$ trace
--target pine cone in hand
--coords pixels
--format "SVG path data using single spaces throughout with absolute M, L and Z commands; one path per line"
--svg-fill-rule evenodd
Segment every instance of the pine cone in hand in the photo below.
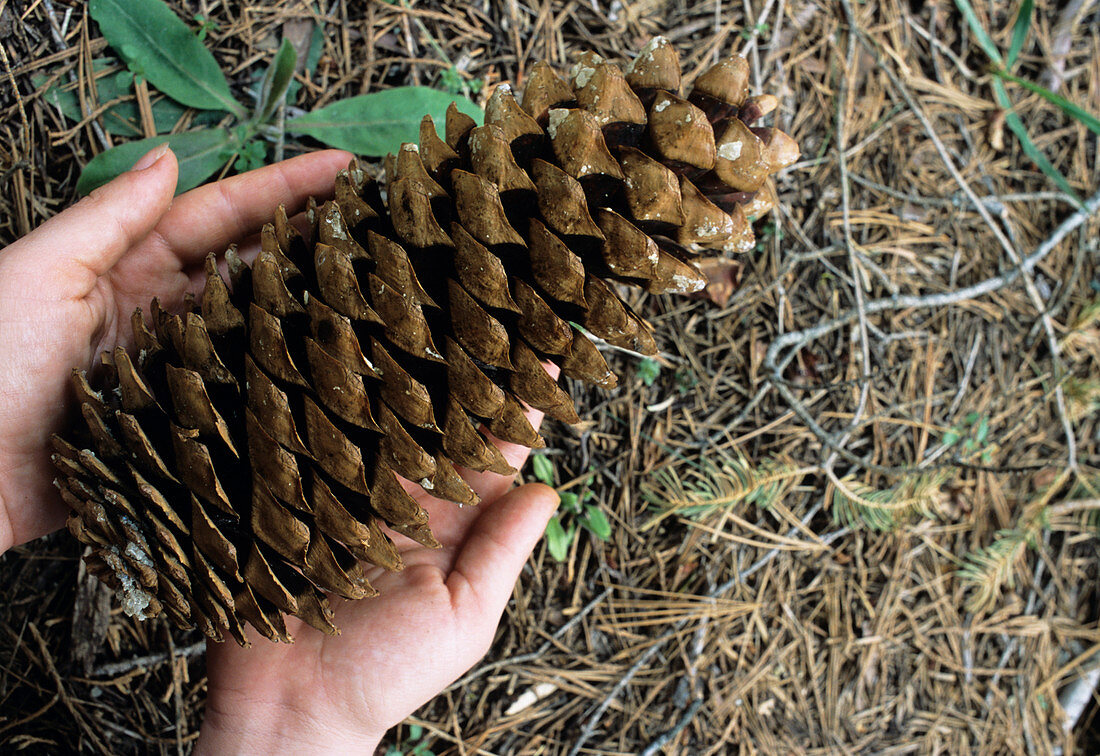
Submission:
M 140 310 L 132 318 L 134 347 L 103 355 L 102 384 L 97 391 L 79 369 L 73 379 L 84 424 L 53 443 L 58 487 L 72 510 L 68 528 L 91 549 L 87 568 L 120 592 L 125 612 L 145 619 L 161 612 L 220 641 L 226 631 L 243 645 L 245 621 L 273 640 L 288 640 L 283 614 L 295 615 L 326 633 L 336 633 L 326 592 L 357 600 L 374 594 L 360 562 L 399 570 L 403 564 L 388 531 L 435 548 L 426 512 L 400 484 L 412 480 L 437 497 L 469 506 L 478 499 L 455 469 L 514 473 L 484 432 L 530 448 L 544 443 L 522 414 L 526 404 L 566 423 L 579 421 L 572 402 L 540 364 L 552 360 L 571 378 L 611 388 L 618 380 L 583 330 L 611 344 L 644 353 L 656 352 L 650 326 L 619 298 L 616 284 L 638 285 L 653 293 L 698 291 L 705 283 L 693 259 L 751 250 L 754 242 L 750 221 L 772 206 L 768 176 L 795 161 L 799 149 L 787 134 L 751 125 L 776 107 L 774 96 L 748 96 L 748 66 L 742 57 L 725 60 L 701 75 L 683 99 L 678 55 L 658 37 L 624 71 L 591 53 L 582 56 L 566 82 L 544 63 L 534 66 L 520 103 L 506 84 L 495 88 L 481 127 L 451 106 L 441 140 L 429 116 L 422 122 L 419 145 L 407 144 L 386 165 L 384 186 L 367 178 L 356 162 L 337 176 L 333 201 L 308 209 L 308 240 L 280 213 L 262 230 L 262 249 L 251 266 L 227 250 L 228 282 L 210 257 L 200 302 L 183 316 L 165 312 L 154 298 L 147 321 Z

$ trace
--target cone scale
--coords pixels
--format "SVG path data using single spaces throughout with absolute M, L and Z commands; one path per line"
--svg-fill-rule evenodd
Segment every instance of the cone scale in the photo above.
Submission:
M 678 57 L 667 41 L 658 37 L 624 70 L 586 52 L 565 79 L 544 63 L 533 67 L 521 101 L 503 84 L 491 95 L 482 127 L 451 106 L 441 139 L 430 117 L 423 118 L 418 145 L 407 144 L 386 161 L 385 182 L 370 181 L 355 161 L 335 179 L 334 199 L 306 211 L 312 234 L 302 237 L 281 209 L 261 233 L 261 251 L 250 266 L 228 249 L 226 281 L 212 256 L 207 260 L 205 291 L 189 313 L 169 314 L 156 301 L 132 317 L 134 347 L 103 354 L 98 389 L 77 369 L 72 378 L 83 422 L 52 442 L 58 489 L 70 508 L 69 530 L 90 548 L 88 569 L 118 591 L 125 612 L 145 619 L 163 613 L 179 625 L 245 644 L 246 623 L 271 640 L 290 641 L 283 617 L 292 614 L 325 633 L 337 633 L 327 594 L 358 600 L 374 595 L 362 564 L 402 569 L 392 532 L 436 548 L 426 512 L 401 484 L 411 480 L 438 498 L 473 506 L 479 499 L 455 469 L 514 473 L 485 433 L 532 448 L 545 444 L 523 415 L 527 405 L 567 424 L 579 421 L 573 402 L 542 367 L 550 359 L 570 378 L 612 389 L 618 379 L 583 330 L 613 345 L 651 355 L 657 350 L 650 326 L 619 297 L 616 284 L 639 286 L 652 293 L 690 293 L 706 286 L 695 260 L 747 251 L 754 243 L 751 221 L 772 206 L 767 177 L 798 159 L 796 144 L 779 130 L 754 126 L 778 104 L 771 95 L 749 97 L 746 61 L 733 57 L 703 73 L 684 96 Z

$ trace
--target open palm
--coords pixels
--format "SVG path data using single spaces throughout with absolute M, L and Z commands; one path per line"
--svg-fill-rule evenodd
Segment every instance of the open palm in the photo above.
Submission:
M 463 508 L 432 498 L 417 487 L 408 489 L 429 512 L 432 530 L 444 548 L 433 551 L 399 535 L 394 536 L 406 566 L 401 572 L 376 571 L 368 575 L 381 596 L 357 601 L 332 599 L 340 635 L 327 636 L 291 617 L 286 624 L 296 642 L 274 645 L 261 638 L 248 649 L 229 643 L 208 643 L 208 695 L 206 717 L 197 753 L 370 753 L 386 730 L 400 722 L 479 660 L 487 651 L 518 574 L 557 505 L 557 493 L 542 484 L 529 484 L 509 491 L 511 477 L 466 472 L 464 476 L 482 499 L 480 506 Z M 506 458 L 516 468 L 522 465 L 529 449 L 498 442 Z M 532 412 L 528 416 L 536 427 L 542 413 Z
M 159 296 L 167 308 L 178 308 L 186 292 L 201 288 L 203 258 L 255 233 L 281 203 L 292 213 L 300 209 L 307 197 L 331 193 L 335 172 L 346 165 L 351 156 L 338 150 L 313 153 L 194 190 L 172 200 L 178 168 L 172 152 L 154 150 L 131 170 L 0 252 L 0 434 L 0 552 L 62 526 L 65 510 L 52 486 L 53 471 L 49 461 L 49 437 L 66 423 L 71 393 L 69 379 L 73 366 L 91 367 L 101 351 L 130 343 L 129 317 L 136 307 L 147 307 L 152 296 Z

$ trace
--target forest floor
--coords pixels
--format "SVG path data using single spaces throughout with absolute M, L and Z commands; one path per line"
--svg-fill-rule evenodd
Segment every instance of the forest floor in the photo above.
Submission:
M 745 0 L 741 3 L 679 0 L 276 1 L 171 0 L 179 16 L 198 28 L 239 94 L 268 63 L 283 36 L 301 39 L 320 24 L 324 46 L 316 69 L 302 74 L 294 105 L 307 108 L 396 84 L 469 85 L 480 103 L 500 80 L 522 84 L 536 60 L 565 68 L 586 48 L 624 65 L 654 34 L 666 35 L 680 52 L 687 81 L 722 55 L 745 54 L 756 90 L 780 97 L 771 121 L 801 144 L 802 159 L 776 178 L 777 209 L 757 226 L 758 247 L 738 260 L 735 291 L 726 303 L 636 293 L 632 303 L 654 323 L 661 354 L 656 363 L 618 352 L 607 354 L 623 380 L 611 393 L 570 385 L 584 422 L 574 428 L 548 422 L 546 455 L 557 486 L 601 507 L 612 524 L 607 542 L 581 530 L 561 563 L 540 543 L 526 568 L 489 654 L 481 664 L 389 735 L 400 754 L 1095 753 L 1100 742 L 1100 541 L 1095 513 L 1100 497 L 1100 150 L 1085 123 L 1016 81 L 1003 86 L 1031 143 L 1066 180 L 1061 187 L 1039 170 L 1000 104 L 988 54 L 951 0 Z M 197 736 L 205 694 L 204 647 L 198 633 L 173 630 L 164 619 L 137 623 L 112 606 L 105 641 L 84 667 L 72 650 L 91 603 L 77 543 L 65 531 L 0 556 L 0 751 L 187 752 Z M 72 80 L 87 89 L 88 61 L 111 53 L 79 0 L 0 0 L 0 248 L 74 202 L 79 170 L 107 144 L 99 121 L 69 122 L 43 96 L 49 84 Z M 1013 72 L 1088 110 L 1100 104 L 1100 6 L 1093 0 L 1036 4 Z M 976 20 L 1003 54 L 1011 48 L 1020 3 L 971 0 Z M 287 142 L 287 155 L 317 145 Z

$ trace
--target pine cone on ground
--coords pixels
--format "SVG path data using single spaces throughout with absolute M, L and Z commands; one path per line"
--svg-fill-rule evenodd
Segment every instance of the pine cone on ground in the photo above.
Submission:
M 776 129 L 751 126 L 777 106 L 774 96 L 747 96 L 748 68 L 743 58 L 729 58 L 702 74 L 684 100 L 678 56 L 666 40 L 657 37 L 625 71 L 591 53 L 581 56 L 567 83 L 546 64 L 535 65 L 520 103 L 506 84 L 495 88 L 481 126 L 451 107 L 441 140 L 429 116 L 422 122 L 419 146 L 407 144 L 386 163 L 385 186 L 369 180 L 355 162 L 337 176 L 334 200 L 310 207 L 311 239 L 303 239 L 281 210 L 262 232 L 262 250 L 250 267 L 229 249 L 227 283 L 210 257 L 202 300 L 185 315 L 167 314 L 154 298 L 148 323 L 139 309 L 133 316 L 134 347 L 103 355 L 103 389 L 96 391 L 79 369 L 73 379 L 85 427 L 53 441 L 60 493 L 72 509 L 69 530 L 92 549 L 87 568 L 121 593 L 124 611 L 146 619 L 161 612 L 220 641 L 226 631 L 243 645 L 245 621 L 273 640 L 289 640 L 282 615 L 295 615 L 322 632 L 337 633 L 325 592 L 356 600 L 375 594 L 359 562 L 400 570 L 402 562 L 387 529 L 435 548 L 426 513 L 402 486 L 399 477 L 418 483 L 437 497 L 472 506 L 478 499 L 455 468 L 514 473 L 480 428 L 506 441 L 533 447 L 544 443 L 522 414 L 525 403 L 567 423 L 579 421 L 572 402 L 540 364 L 555 360 L 565 376 L 610 388 L 618 382 L 596 347 L 572 322 L 611 344 L 644 353 L 657 350 L 649 325 L 618 297 L 615 283 L 638 285 L 651 292 L 693 292 L 705 285 L 693 258 L 748 251 L 755 243 L 749 219 L 763 214 L 774 200 L 766 178 L 799 157 L 795 142 Z

